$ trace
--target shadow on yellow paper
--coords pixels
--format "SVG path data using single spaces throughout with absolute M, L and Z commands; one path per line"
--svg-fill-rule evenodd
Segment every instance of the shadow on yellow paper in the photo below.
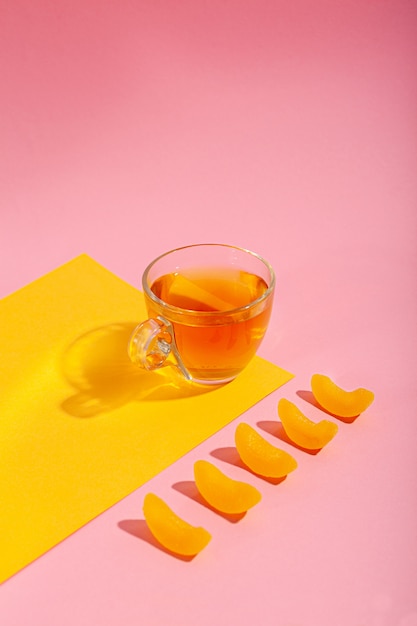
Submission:
M 185 380 L 173 364 L 168 364 L 159 370 L 147 372 L 131 362 L 128 356 L 127 345 L 136 323 L 115 323 L 91 331 L 81 336 L 72 343 L 63 355 L 62 370 L 65 377 L 77 391 L 62 403 L 63 410 L 75 417 L 91 417 L 114 410 L 130 402 L 160 400 L 173 400 L 183 397 L 190 397 L 213 391 L 214 387 L 195 385 Z

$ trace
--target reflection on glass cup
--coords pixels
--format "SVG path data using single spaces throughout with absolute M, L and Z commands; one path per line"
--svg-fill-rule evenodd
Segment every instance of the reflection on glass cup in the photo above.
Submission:
M 271 313 L 275 284 L 275 276 L 272 267 L 260 256 L 242 248 L 220 244 L 197 244 L 176 249 L 159 256 L 143 271 L 142 284 L 149 318 L 135 328 L 129 343 L 129 353 L 131 360 L 149 371 L 161 367 L 169 356 L 173 357 L 178 367 L 186 379 L 202 384 L 221 384 L 233 380 L 245 367 L 254 356 L 265 334 Z

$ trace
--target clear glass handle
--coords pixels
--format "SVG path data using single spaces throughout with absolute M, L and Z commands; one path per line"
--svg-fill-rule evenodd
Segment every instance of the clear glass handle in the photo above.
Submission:
M 177 365 L 183 375 L 187 380 L 191 380 L 191 376 L 183 364 L 175 343 L 174 331 L 171 323 L 161 316 L 147 320 L 138 325 L 134 330 L 129 341 L 128 350 L 131 361 L 149 371 L 162 367 L 169 355 L 173 355 Z

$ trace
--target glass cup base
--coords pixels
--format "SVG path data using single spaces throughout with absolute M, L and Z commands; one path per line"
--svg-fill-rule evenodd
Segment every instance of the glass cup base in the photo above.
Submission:
M 220 386 L 227 384 L 233 381 L 237 376 L 238 375 L 230 377 L 219 379 L 200 379 L 191 377 L 189 380 L 190 383 L 193 383 L 198 385 L 211 386 L 213 387 Z

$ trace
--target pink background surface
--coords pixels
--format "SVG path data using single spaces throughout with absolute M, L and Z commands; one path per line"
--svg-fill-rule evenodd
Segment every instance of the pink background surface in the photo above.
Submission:
M 296 374 L 295 379 L 241 417 L 261 429 L 271 442 L 279 443 L 269 429 L 280 396 L 290 398 L 314 420 L 324 415 L 296 392 L 308 390 L 312 372 L 326 372 L 347 388 L 366 386 L 376 391 L 375 404 L 352 424 L 340 424 L 338 437 L 316 457 L 293 449 L 300 469 L 284 483 L 275 487 L 224 461 L 216 460 L 229 474 L 254 484 L 262 491 L 263 502 L 235 525 L 186 496 L 178 483 L 192 480 L 193 461 L 233 444 L 234 422 L 8 581 L 0 589 L 0 623 L 5 626 L 131 626 L 139 624 L 177 626 L 251 624 L 282 626 L 417 626 L 416 308 L 417 4 L 411 0 L 305 0 L 123 1 L 0 1 L 0 296 L 5 296 L 84 251 L 134 286 L 148 260 L 169 248 L 201 241 L 227 242 L 253 249 L 271 260 L 278 274 L 277 298 L 271 326 L 259 354 Z M 155 547 L 144 529 L 128 520 L 141 520 L 144 493 L 156 490 L 192 523 L 205 525 L 214 534 L 210 546 L 189 564 L 173 558 Z

